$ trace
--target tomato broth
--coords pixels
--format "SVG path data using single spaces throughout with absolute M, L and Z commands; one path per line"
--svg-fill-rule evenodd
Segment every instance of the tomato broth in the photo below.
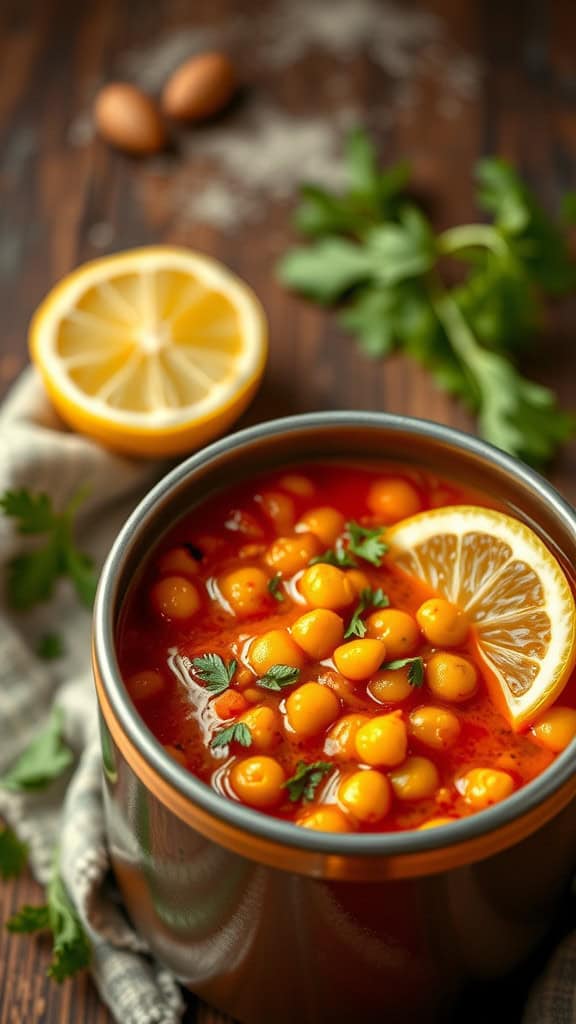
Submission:
M 395 831 L 432 826 L 482 810 L 526 784 L 546 769 L 576 730 L 574 675 L 562 693 L 553 726 L 514 731 L 495 700 L 486 667 L 478 653 L 474 630 L 456 609 L 417 579 L 398 568 L 384 547 L 386 527 L 417 513 L 450 505 L 498 505 L 454 483 L 407 467 L 334 463 L 304 465 L 259 476 L 215 495 L 181 519 L 152 552 L 127 596 L 116 635 L 119 665 L 129 693 L 149 729 L 172 757 L 223 795 L 304 827 L 336 831 Z

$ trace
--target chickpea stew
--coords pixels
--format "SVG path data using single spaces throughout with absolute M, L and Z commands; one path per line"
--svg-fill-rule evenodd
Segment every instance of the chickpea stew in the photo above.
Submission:
M 127 597 L 117 633 L 118 659 L 127 690 L 147 725 L 172 757 L 225 797 L 308 828 L 338 832 L 402 830 L 431 827 L 472 814 L 502 800 L 546 769 L 576 734 L 576 680 L 573 674 L 558 700 L 522 732 L 513 729 L 493 695 L 486 664 L 479 655 L 475 630 L 464 611 L 396 564 L 386 544 L 386 528 L 431 508 L 490 503 L 449 481 L 407 468 L 334 463 L 308 465 L 259 477 L 214 496 L 178 522 L 151 555 Z

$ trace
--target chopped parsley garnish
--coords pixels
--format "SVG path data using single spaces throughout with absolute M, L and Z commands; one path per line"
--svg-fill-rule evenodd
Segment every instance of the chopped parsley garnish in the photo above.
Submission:
M 285 599 L 285 596 L 281 589 L 281 574 L 279 572 L 269 580 L 267 586 L 268 590 L 275 600 L 282 603 Z
M 299 761 L 295 774 L 283 784 L 288 790 L 290 802 L 295 802 L 302 800 L 309 802 L 314 799 L 316 790 L 323 779 L 333 768 L 333 764 L 329 762 L 318 761 L 310 764 Z
M 382 589 L 378 588 L 374 590 L 370 588 L 366 588 L 361 591 L 358 603 L 354 611 L 344 634 L 344 639 L 354 636 L 361 638 L 365 636 L 367 629 L 366 625 L 361 617 L 366 610 L 370 607 L 377 608 L 383 608 L 389 606 L 389 599 Z
M 313 565 L 320 563 L 330 564 L 340 568 L 357 567 L 357 562 L 344 547 L 341 541 L 337 541 L 335 548 L 327 550 L 322 554 L 316 556 L 311 559 L 308 564 Z
M 84 500 L 86 493 L 84 489 L 78 491 L 71 499 L 61 513 L 55 513 L 50 497 L 43 493 L 34 494 L 23 488 L 15 491 L 6 491 L 0 498 L 0 509 L 7 516 L 15 520 L 19 534 L 27 535 L 44 535 L 44 544 L 16 556 L 8 563 L 7 588 L 7 599 L 10 606 L 18 611 L 24 611 L 39 603 L 49 599 L 59 578 L 68 577 L 72 583 L 81 602 L 88 607 L 92 606 L 96 590 L 97 576 L 91 558 L 76 547 L 73 535 L 73 521 L 79 504 Z
M 30 791 L 41 790 L 63 774 L 72 765 L 74 758 L 72 751 L 65 741 L 63 734 L 63 715 L 60 708 L 55 708 L 47 722 L 31 741 L 5 775 L 0 778 L 0 787 L 16 791 Z
M 348 548 L 351 553 L 378 567 L 382 564 L 383 556 L 388 550 L 388 546 L 382 538 L 382 527 L 369 528 L 365 527 L 354 521 L 350 521 L 345 525 L 348 537 Z
M 28 849 L 26 844 L 22 842 L 10 827 L 0 828 L 0 878 L 5 880 L 19 876 L 26 865 Z
M 235 742 L 242 746 L 247 748 L 251 746 L 252 742 L 252 737 L 250 729 L 245 723 L 240 722 L 236 722 L 220 731 L 211 741 L 210 746 L 215 749 L 228 745 Z
M 237 662 L 233 659 L 227 664 L 219 654 L 210 652 L 193 659 L 191 663 L 196 673 L 201 680 L 206 683 L 206 689 L 212 693 L 217 694 L 221 693 L 229 687 L 237 667 Z
M 55 871 L 46 889 L 46 904 L 37 906 L 24 905 L 7 921 L 6 928 L 13 933 L 32 933 L 40 931 L 51 931 L 53 946 L 51 963 L 48 969 L 47 975 L 59 983 L 89 965 L 91 954 L 90 944 L 59 872 Z
M 300 673 L 300 669 L 292 666 L 281 664 L 275 664 L 262 676 L 256 681 L 256 685 L 264 689 L 278 692 L 287 686 L 291 685 L 298 680 Z
M 392 670 L 400 669 L 408 666 L 408 682 L 416 688 L 420 688 L 423 684 L 424 680 L 424 662 L 421 656 L 394 660 L 383 664 L 380 668 Z

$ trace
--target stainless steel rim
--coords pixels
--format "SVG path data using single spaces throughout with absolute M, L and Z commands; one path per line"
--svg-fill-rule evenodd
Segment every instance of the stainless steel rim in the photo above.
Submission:
M 506 825 L 537 807 L 570 780 L 574 772 L 575 740 L 545 772 L 502 803 L 472 816 L 431 830 L 395 833 L 340 835 L 310 831 L 260 813 L 221 796 L 170 758 L 145 725 L 132 704 L 120 676 L 114 645 L 114 611 L 122 568 L 138 533 L 154 514 L 157 504 L 194 472 L 222 454 L 267 437 L 312 429 L 351 426 L 400 433 L 412 432 L 415 437 L 431 438 L 497 466 L 528 487 L 552 508 L 556 517 L 576 539 L 576 512 L 542 476 L 498 449 L 458 430 L 426 420 L 389 414 L 354 411 L 335 411 L 305 414 L 269 421 L 228 436 L 193 455 L 166 475 L 142 500 L 119 533 L 102 570 L 94 610 L 94 643 L 99 670 L 113 711 L 123 731 L 143 757 L 164 780 L 188 800 L 216 818 L 257 837 L 312 853 L 337 856 L 386 857 L 420 853 L 473 840 Z

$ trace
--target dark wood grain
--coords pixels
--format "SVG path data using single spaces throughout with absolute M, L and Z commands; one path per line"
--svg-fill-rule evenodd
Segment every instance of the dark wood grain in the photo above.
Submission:
M 272 349 L 263 389 L 245 419 L 249 421 L 312 409 L 357 407 L 420 414 L 469 429 L 473 426 L 462 410 L 438 391 L 424 372 L 398 357 L 379 367 L 363 359 L 332 317 L 283 292 L 270 269 L 291 238 L 287 206 L 273 205 L 259 224 L 246 231 L 221 231 L 184 222 L 168 202 L 185 169 L 188 181 L 200 185 L 207 170 L 183 165 L 176 154 L 159 164 L 157 174 L 143 163 L 113 153 L 97 140 L 78 145 L 85 112 L 98 85 L 118 74 L 126 50 L 146 51 L 151 41 L 174 29 L 226 24 L 232 17 L 261 18 L 270 4 L 232 0 L 166 0 L 160 5 L 133 0 L 78 3 L 74 0 L 5 0 L 0 9 L 0 186 L 2 193 L 0 232 L 0 392 L 5 390 L 26 363 L 26 331 L 30 314 L 49 286 L 79 262 L 124 247 L 156 241 L 182 242 L 214 253 L 247 279 L 261 296 L 271 321 Z M 497 151 L 515 160 L 545 199 L 553 204 L 563 189 L 573 187 L 576 164 L 576 75 L 574 65 L 576 10 L 573 0 L 508 0 L 431 0 L 420 7 L 442 18 L 445 39 L 482 63 L 483 77 L 467 99 L 451 97 L 443 76 L 427 70 L 415 103 L 391 105 L 393 82 L 364 55 L 343 64 L 318 52 L 299 63 L 297 75 L 288 69 L 281 75 L 253 64 L 250 51 L 234 54 L 248 88 L 262 90 L 293 114 L 309 112 L 311 106 L 329 117 L 338 105 L 337 92 L 365 110 L 387 160 L 405 156 L 412 162 L 417 189 L 432 197 L 438 224 L 450 224 L 472 216 L 471 167 L 480 154 Z M 110 1020 L 86 975 L 57 988 L 44 977 L 49 953 L 45 942 L 8 936 L 0 930 L 0 1024 L 104 1024 Z M 575 403 L 574 304 L 566 303 L 548 328 L 547 344 L 529 367 L 535 377 L 555 387 L 566 404 Z M 0 886 L 0 921 L 23 902 L 37 902 L 42 892 L 29 877 Z M 549 475 L 567 497 L 576 502 L 576 443 L 566 447 Z M 186 1019 L 208 1024 L 222 1024 L 223 1018 L 190 999 Z M 106 241 L 104 225 L 111 225 L 112 236 Z

